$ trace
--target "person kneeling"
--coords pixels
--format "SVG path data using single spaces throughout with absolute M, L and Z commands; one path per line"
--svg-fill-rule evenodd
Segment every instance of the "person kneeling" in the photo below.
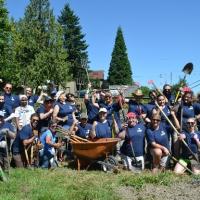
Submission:
M 123 130 L 119 133 L 118 137 L 125 140 L 121 148 L 122 159 L 124 162 L 125 167 L 126 167 L 130 170 L 134 171 L 136 169 L 140 169 L 144 170 L 144 164 L 145 144 L 145 135 L 146 127 L 142 124 L 144 123 L 139 123 L 136 113 L 130 112 L 127 115 L 127 124 L 125 124 Z
M 49 128 L 44 132 L 40 138 L 41 141 L 43 145 L 44 146 L 43 151 L 40 152 L 40 164 L 42 168 L 53 168 L 58 166 L 57 163 L 56 153 L 56 149 L 60 148 L 63 145 L 59 142 L 56 143 L 56 131 L 57 123 L 53 121 L 50 121 L 49 124 Z
M 196 123 L 194 118 L 189 118 L 186 123 L 187 123 L 187 131 L 182 131 L 184 132 L 180 134 L 179 139 L 179 140 L 183 141 L 183 140 L 187 143 L 188 147 L 187 148 L 185 144 L 182 144 L 182 153 L 181 158 L 174 168 L 174 172 L 177 174 L 183 174 L 186 170 L 187 165 L 189 164 L 191 167 L 192 172 L 195 174 L 200 174 L 200 168 L 198 160 L 198 148 L 200 148 L 200 132 L 195 130 Z

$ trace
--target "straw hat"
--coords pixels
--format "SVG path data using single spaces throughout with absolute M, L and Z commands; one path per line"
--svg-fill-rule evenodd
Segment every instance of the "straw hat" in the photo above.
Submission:
M 144 96 L 141 89 L 137 89 L 131 94 L 134 96 L 140 97 Z

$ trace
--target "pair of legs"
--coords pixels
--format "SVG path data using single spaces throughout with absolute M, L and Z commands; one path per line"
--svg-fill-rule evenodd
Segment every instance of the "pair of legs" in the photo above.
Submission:
M 169 156 L 164 154 L 161 149 L 157 148 L 152 148 L 151 147 L 150 152 L 153 158 L 153 172 L 157 172 L 160 169 L 164 169 L 166 167 L 168 160 Z
M 180 159 L 178 163 L 175 165 L 174 172 L 177 174 L 183 174 L 186 170 L 185 166 L 186 168 L 189 164 L 191 167 L 191 171 L 195 174 L 197 175 L 200 174 L 200 167 L 199 163 L 195 160 L 188 160 Z
M 134 158 L 132 158 L 128 156 L 122 154 L 122 156 L 121 154 L 122 160 L 124 165 L 127 169 L 135 171 L 134 170 L 134 165 L 133 167 L 132 162 Z M 136 156 L 136 161 L 139 162 L 141 162 L 141 168 L 143 171 L 145 167 L 144 156 L 138 156 L 137 158 Z

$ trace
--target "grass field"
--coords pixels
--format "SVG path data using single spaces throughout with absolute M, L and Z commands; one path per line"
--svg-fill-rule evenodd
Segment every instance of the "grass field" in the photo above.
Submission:
M 130 172 L 124 171 L 118 174 L 110 173 L 106 173 L 99 171 L 79 171 L 68 169 L 62 168 L 58 168 L 58 169 L 51 171 L 39 169 L 34 170 L 22 169 L 11 169 L 8 182 L 0 182 L 0 200 L 16 200 L 61 200 L 65 199 L 74 200 L 72 199 L 83 200 L 103 199 L 105 200 L 110 199 L 114 200 L 121 199 L 129 199 L 126 193 L 130 192 L 139 191 L 147 185 L 152 185 L 156 187 L 162 186 L 167 188 L 171 185 L 176 183 L 181 182 L 189 181 L 192 177 L 186 176 L 176 176 L 170 172 L 162 173 L 153 176 L 150 172 L 145 172 L 141 174 L 134 174 Z M 142 197 L 137 199 L 143 199 Z

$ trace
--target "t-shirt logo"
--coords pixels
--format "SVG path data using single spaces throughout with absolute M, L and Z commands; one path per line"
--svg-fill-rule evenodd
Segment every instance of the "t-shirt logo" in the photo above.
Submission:
M 12 96 L 11 100 L 14 101 L 14 98 Z
M 161 136 L 164 136 L 165 134 L 165 132 L 163 131 L 161 131 Z
M 142 132 L 142 130 L 143 129 L 139 128 L 138 127 L 137 132 Z

